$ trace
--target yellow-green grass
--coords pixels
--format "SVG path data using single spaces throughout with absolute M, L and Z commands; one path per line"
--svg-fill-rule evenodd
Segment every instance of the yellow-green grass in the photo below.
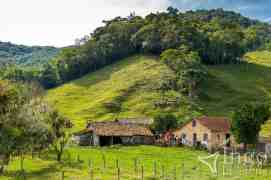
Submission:
M 47 99 L 56 105 L 57 109 L 65 116 L 71 119 L 75 125 L 75 130 L 84 127 L 87 120 L 111 120 L 116 117 L 114 113 L 110 113 L 104 108 L 104 104 L 111 102 L 118 96 L 123 96 L 125 91 L 130 90 L 130 92 L 126 93 L 125 101 L 123 103 L 123 111 L 119 116 L 124 118 L 147 117 L 154 115 L 156 111 L 153 102 L 157 99 L 159 99 L 159 95 L 155 89 L 162 75 L 169 72 L 166 66 L 159 62 L 158 62 L 156 57 L 148 56 L 135 56 L 121 61 L 121 62 L 114 64 L 103 69 L 85 76 L 83 78 L 73 81 L 55 89 L 49 91 L 47 95 Z
M 41 158 L 43 159 L 27 157 L 24 162 L 24 168 L 26 172 L 26 176 L 28 180 L 60 180 L 62 172 L 64 171 L 65 179 L 69 180 L 74 179 L 78 179 L 83 180 L 90 179 L 90 170 L 89 163 L 91 159 L 91 167 L 93 167 L 94 179 L 112 180 L 117 179 L 117 159 L 120 170 L 120 179 L 127 180 L 141 180 L 142 165 L 144 169 L 144 179 L 149 180 L 153 180 L 155 163 L 157 174 L 162 179 L 162 172 L 164 172 L 164 176 L 174 180 L 176 174 L 177 180 L 189 179 L 190 180 L 210 180 L 214 179 L 219 180 L 228 180 L 237 179 L 248 180 L 259 179 L 270 180 L 271 176 L 267 176 L 267 171 L 271 169 L 265 169 L 258 172 L 259 176 L 255 174 L 255 171 L 251 172 L 247 175 L 240 175 L 240 169 L 235 167 L 227 166 L 227 169 L 231 167 L 232 175 L 223 177 L 222 172 L 222 164 L 223 156 L 220 156 L 218 168 L 219 170 L 219 177 L 215 178 L 208 167 L 199 161 L 199 157 L 205 157 L 209 155 L 205 152 L 179 147 L 169 147 L 143 146 L 134 146 L 130 147 L 119 147 L 97 148 L 80 148 L 72 147 L 68 149 L 64 157 L 64 162 L 60 163 L 56 162 L 51 154 L 47 155 L 48 157 Z M 20 160 L 18 159 L 12 161 L 4 176 L 0 177 L 0 180 L 8 180 L 15 179 L 16 173 L 18 174 L 20 167 Z M 68 153 L 72 154 L 70 160 L 68 160 Z M 207 162 L 213 163 L 214 158 Z M 242 173 L 245 173 L 244 169 Z
M 199 102 L 202 107 L 205 114 L 219 116 L 224 116 L 231 117 L 233 110 L 240 104 L 251 102 L 265 102 L 270 103 L 271 101 L 271 52 L 264 51 L 256 52 L 248 53 L 246 56 L 249 61 L 248 65 L 246 63 L 238 65 L 237 64 L 231 65 L 208 66 L 208 70 L 210 74 L 210 79 L 203 86 L 203 93 L 202 97 Z M 271 130 L 270 123 L 264 126 L 263 135 L 271 135 Z
M 84 127 L 87 120 L 111 120 L 116 116 L 108 111 L 103 107 L 104 103 L 112 102 L 117 96 L 123 96 L 125 91 L 130 90 L 123 103 L 123 111 L 119 116 L 123 118 L 144 117 L 148 117 L 152 118 L 159 110 L 154 108 L 154 102 L 158 100 L 161 96 L 155 88 L 161 80 L 161 76 L 171 71 L 163 64 L 159 62 L 157 57 L 138 55 L 123 60 L 93 73 L 87 75 L 82 78 L 63 85 L 63 86 L 48 91 L 47 98 L 50 102 L 54 103 L 59 111 L 74 122 L 75 126 L 74 131 Z M 207 66 L 210 76 L 201 86 L 201 94 L 191 107 L 191 102 L 183 103 L 178 107 L 170 110 L 177 114 L 180 118 L 189 111 L 194 115 L 225 116 L 230 118 L 234 109 L 240 104 L 252 101 L 265 101 L 269 102 L 271 97 L 271 52 L 264 51 L 248 53 L 246 56 L 250 63 L 227 65 Z M 269 123 L 264 129 L 264 134 L 267 135 L 271 129 Z

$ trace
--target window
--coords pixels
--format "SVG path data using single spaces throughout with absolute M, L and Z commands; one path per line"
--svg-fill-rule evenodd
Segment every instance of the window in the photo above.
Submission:
M 206 132 L 203 136 L 203 141 L 206 141 L 207 143 L 208 139 L 208 134 Z
M 217 140 L 220 141 L 220 135 L 218 134 L 217 136 Z
M 196 127 L 196 121 L 194 119 L 192 122 L 192 127 Z

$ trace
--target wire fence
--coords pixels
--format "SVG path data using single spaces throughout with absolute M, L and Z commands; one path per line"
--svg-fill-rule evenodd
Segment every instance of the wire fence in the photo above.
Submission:
M 48 180 L 211 180 L 252 179 L 259 179 L 266 180 L 271 179 L 271 170 L 264 165 L 260 166 L 255 163 L 251 162 L 250 163 L 246 162 L 242 163 L 238 162 L 225 162 L 221 160 L 214 164 L 210 163 L 210 167 L 203 164 L 199 161 L 195 166 L 188 163 L 165 164 L 163 162 L 150 159 L 137 158 L 131 159 L 128 164 L 126 160 L 124 164 L 121 158 L 117 159 L 107 158 L 103 153 L 101 156 L 98 163 L 91 159 L 87 160 L 81 160 L 79 153 L 74 159 L 70 155 L 65 158 L 65 167 L 73 167 L 74 163 L 82 174 L 74 173 L 70 168 L 65 170 L 65 168 L 57 173 L 52 177 L 48 177 Z M 16 174 L 16 180 L 24 180 L 33 179 L 29 178 L 23 167 L 23 162 L 21 162 L 22 169 Z M 212 171 L 212 168 L 216 168 L 216 172 Z

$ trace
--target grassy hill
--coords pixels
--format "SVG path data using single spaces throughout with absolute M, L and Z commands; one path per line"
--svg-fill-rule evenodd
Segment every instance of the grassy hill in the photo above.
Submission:
M 161 98 L 161 94 L 155 89 L 161 80 L 162 75 L 171 73 L 167 67 L 159 62 L 156 57 L 139 55 L 128 58 L 82 78 L 64 85 L 55 89 L 50 90 L 47 95 L 47 99 L 56 105 L 60 112 L 64 115 L 73 120 L 76 126 L 75 129 L 82 128 L 87 120 L 109 120 L 115 117 L 115 113 L 109 113 L 103 104 L 114 102 L 117 98 L 122 98 L 123 111 L 119 117 L 151 117 L 161 109 L 155 108 L 154 104 Z M 195 102 L 191 102 L 182 96 L 182 103 L 176 107 L 170 107 L 169 110 L 176 113 L 180 117 L 188 117 L 200 115 L 225 116 L 230 117 L 233 110 L 238 104 L 251 101 L 271 101 L 271 68 L 271 52 L 254 52 L 246 55 L 250 62 L 249 64 L 231 65 L 208 66 L 209 78 L 202 86 L 202 91 L 199 99 Z M 171 98 L 181 97 L 181 95 L 175 92 L 171 92 L 167 95 Z M 270 128 L 266 125 L 264 133 L 268 133 Z
M 114 113 L 108 113 L 108 110 L 104 106 L 104 104 L 112 102 L 117 98 L 123 97 L 122 103 L 124 111 L 119 115 L 122 117 L 140 117 L 151 116 L 157 112 L 153 107 L 153 101 L 159 98 L 159 95 L 155 89 L 155 87 L 159 81 L 161 74 L 170 73 L 166 66 L 158 62 L 156 57 L 146 56 L 134 56 L 96 72 L 83 77 L 83 78 L 73 81 L 55 89 L 49 91 L 47 96 L 49 101 L 55 103 L 57 108 L 66 116 L 73 120 L 77 127 L 83 127 L 87 120 L 103 120 L 116 118 Z

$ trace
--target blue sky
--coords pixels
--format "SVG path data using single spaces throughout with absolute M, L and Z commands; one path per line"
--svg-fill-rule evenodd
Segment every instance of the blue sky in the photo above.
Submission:
M 168 6 L 174 6 L 180 8 L 181 10 L 200 9 L 223 8 L 236 11 L 242 13 L 243 15 L 262 20 L 271 20 L 271 0 L 1 0 L 0 11 L 0 41 L 8 41 L 19 44 L 34 45 L 52 45 L 60 47 L 73 44 L 75 39 L 91 32 L 97 27 L 102 25 L 102 20 L 106 19 L 110 19 L 116 16 L 127 16 L 130 12 L 135 11 L 137 15 L 141 15 L 143 16 L 151 12 L 161 11 L 165 10 Z
M 233 10 L 239 12 L 244 15 L 253 18 L 257 19 L 270 21 L 271 19 L 271 0 L 171 0 L 171 3 L 175 6 L 184 10 L 193 9 L 206 9 L 219 8 L 223 8 L 229 10 Z

